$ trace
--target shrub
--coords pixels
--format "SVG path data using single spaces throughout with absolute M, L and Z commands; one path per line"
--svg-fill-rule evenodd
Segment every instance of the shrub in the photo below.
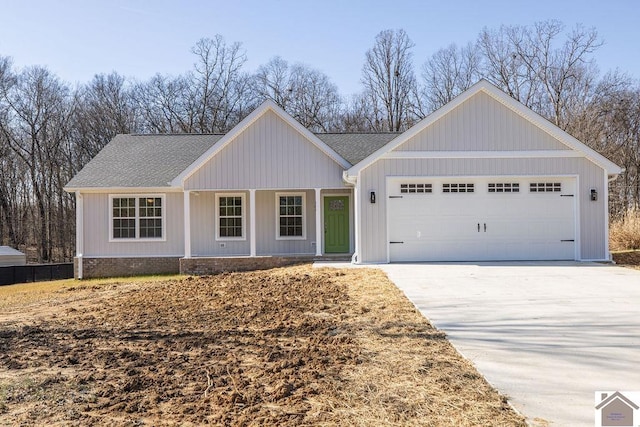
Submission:
M 617 220 L 613 220 L 610 226 L 610 249 L 614 251 L 640 249 L 640 209 L 631 209 L 626 212 L 624 216 Z

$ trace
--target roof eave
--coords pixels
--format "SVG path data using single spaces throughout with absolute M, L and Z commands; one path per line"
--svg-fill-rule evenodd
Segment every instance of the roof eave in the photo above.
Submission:
M 170 186 L 160 186 L 138 187 L 124 187 L 120 186 L 100 187 L 80 187 L 68 186 L 63 188 L 64 192 L 73 193 L 79 192 L 82 193 L 124 193 L 157 193 L 178 192 L 183 191 L 182 187 Z

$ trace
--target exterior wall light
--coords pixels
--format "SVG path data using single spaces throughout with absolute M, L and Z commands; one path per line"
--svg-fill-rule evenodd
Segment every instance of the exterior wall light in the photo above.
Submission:
M 595 188 L 591 188 L 590 191 L 590 200 L 593 201 L 597 201 L 598 199 L 598 194 L 596 189 Z
M 376 195 L 374 191 L 371 191 L 370 194 L 370 203 L 375 204 L 376 202 Z

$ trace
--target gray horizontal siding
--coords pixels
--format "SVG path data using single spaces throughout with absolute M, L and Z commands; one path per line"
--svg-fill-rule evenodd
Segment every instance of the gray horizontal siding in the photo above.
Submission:
M 590 188 L 597 188 L 600 194 L 604 194 L 604 171 L 593 163 L 583 158 L 566 158 L 530 159 L 387 159 L 378 161 L 363 171 L 360 178 L 361 192 L 360 196 L 362 225 L 360 256 L 363 262 L 387 262 L 386 176 L 483 176 L 578 175 L 578 191 L 580 231 L 580 250 L 582 259 L 605 259 L 608 255 L 606 251 L 606 220 L 603 196 L 596 202 L 591 202 L 588 197 Z M 369 191 L 376 191 L 378 200 L 376 204 L 369 203 Z
M 567 147 L 528 121 L 523 119 L 514 112 L 485 93 L 480 92 L 400 146 L 394 151 L 484 151 L 561 150 Z
M 88 193 L 83 195 L 84 249 L 84 256 L 107 257 L 105 256 L 118 257 L 184 256 L 183 221 L 183 193 L 166 193 L 165 205 L 166 225 L 166 241 L 150 242 L 129 241 L 125 242 L 109 242 L 109 193 Z
M 345 186 L 342 177 L 343 168 L 273 112 L 267 112 L 232 141 L 218 154 L 186 180 L 185 188 L 189 190 L 210 189 L 240 189 L 315 188 L 322 187 L 337 188 Z

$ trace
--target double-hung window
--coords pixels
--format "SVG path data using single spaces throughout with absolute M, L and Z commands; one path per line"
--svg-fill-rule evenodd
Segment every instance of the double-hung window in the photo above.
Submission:
M 276 240 L 302 240 L 306 238 L 305 219 L 305 193 L 276 193 Z
M 116 241 L 135 240 L 165 240 L 164 225 L 164 210 L 165 200 L 164 195 L 128 195 L 124 196 L 112 195 L 110 199 L 111 210 L 110 215 L 110 240 Z
M 221 240 L 245 240 L 245 198 L 244 194 L 218 194 L 216 198 L 216 239 Z

